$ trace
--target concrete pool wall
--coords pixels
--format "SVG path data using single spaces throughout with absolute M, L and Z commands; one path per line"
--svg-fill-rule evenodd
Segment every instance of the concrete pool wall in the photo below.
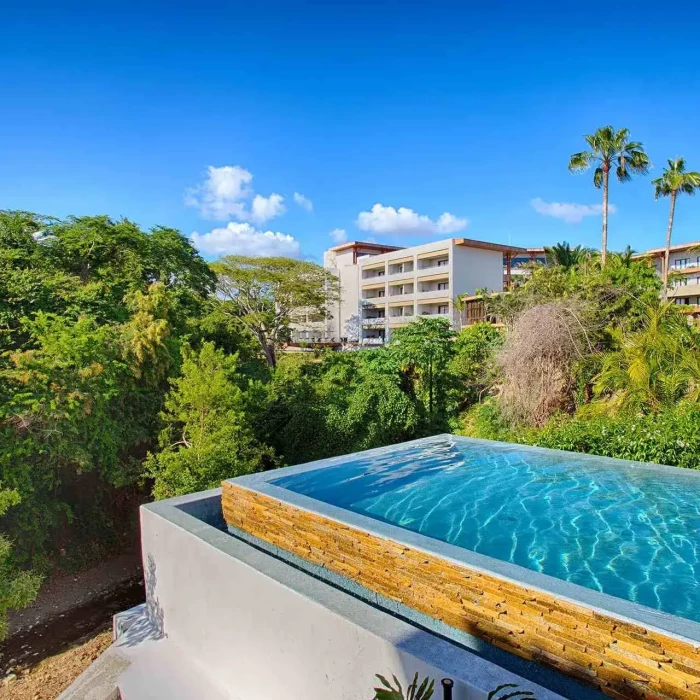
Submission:
M 223 511 L 232 532 L 257 540 L 310 565 L 318 575 L 328 574 L 334 582 L 345 580 L 377 595 L 381 600 L 415 610 L 461 632 L 465 632 L 516 655 L 548 666 L 585 682 L 611 696 L 630 698 L 700 698 L 700 624 L 667 614 L 427 538 L 419 534 L 317 501 L 269 483 L 270 475 L 261 474 L 224 482 Z M 300 470 L 323 467 L 326 463 L 290 468 Z
M 273 698 L 303 698 L 307 700 L 353 700 L 371 697 L 376 673 L 396 674 L 404 685 L 417 672 L 437 679 L 448 676 L 455 680 L 454 700 L 486 700 L 489 691 L 505 682 L 533 692 L 539 700 L 556 700 L 563 697 L 594 697 L 578 694 L 577 686 L 560 684 L 566 691 L 558 694 L 419 627 L 406 622 L 227 533 L 221 510 L 221 489 L 146 505 L 141 510 L 142 547 L 146 579 L 148 616 L 162 641 L 149 644 L 169 644 L 178 649 L 178 663 L 190 664 L 195 673 L 223 698 L 266 700 Z M 162 697 L 134 692 L 126 697 Z

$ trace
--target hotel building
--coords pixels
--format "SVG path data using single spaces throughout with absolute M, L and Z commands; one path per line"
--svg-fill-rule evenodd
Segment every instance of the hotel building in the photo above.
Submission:
M 689 243 L 672 245 L 670 249 L 669 264 L 669 281 L 668 298 L 678 304 L 696 306 L 700 306 L 700 241 Z M 663 276 L 665 248 L 661 247 L 649 250 L 634 256 L 635 259 L 650 259 L 659 275 Z
M 324 267 L 340 278 L 341 298 L 336 309 L 323 328 L 320 323 L 315 327 L 301 324 L 294 329 L 293 339 L 298 342 L 316 340 L 328 342 L 358 343 L 362 345 L 382 344 L 390 338 L 391 332 L 420 317 L 448 319 L 454 328 L 461 325 L 460 313 L 456 300 L 464 295 L 473 294 L 478 289 L 500 291 L 510 283 L 513 257 L 529 255 L 526 249 L 461 238 L 443 240 L 407 248 L 360 242 L 351 242 L 328 249 L 324 255 Z

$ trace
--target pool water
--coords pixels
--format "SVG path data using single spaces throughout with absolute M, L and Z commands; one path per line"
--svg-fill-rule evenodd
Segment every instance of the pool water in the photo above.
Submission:
M 700 622 L 700 474 L 690 471 L 520 446 L 445 436 L 418 444 L 401 446 L 369 456 L 356 454 L 329 466 L 292 474 L 270 481 L 276 486 L 473 551 L 662 611 Z

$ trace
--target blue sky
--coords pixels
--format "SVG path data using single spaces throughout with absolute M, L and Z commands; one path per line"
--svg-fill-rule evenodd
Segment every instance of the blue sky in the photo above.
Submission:
M 0 208 L 26 209 L 55 215 L 104 213 L 131 218 L 143 226 L 170 225 L 192 235 L 208 258 L 223 252 L 276 252 L 320 258 L 337 228 L 350 240 L 368 238 L 406 246 L 453 234 L 532 247 L 564 240 L 598 246 L 601 218 L 592 208 L 602 200 L 588 174 L 573 176 L 565 168 L 570 154 L 584 147 L 582 135 L 602 125 L 627 126 L 645 145 L 655 166 L 650 177 L 659 176 L 666 158 L 683 155 L 691 169 L 700 170 L 700 45 L 697 40 L 700 10 L 638 2 L 596 8 L 589 4 L 567 9 L 564 3 L 365 3 L 85 2 L 0 2 L 3 28 L 0 59 Z M 644 248 L 663 244 L 668 205 L 654 200 L 648 177 L 611 189 L 610 248 Z M 679 202 L 674 237 L 677 242 L 700 239 L 700 197 Z M 293 201 L 296 191 L 312 203 L 312 210 Z

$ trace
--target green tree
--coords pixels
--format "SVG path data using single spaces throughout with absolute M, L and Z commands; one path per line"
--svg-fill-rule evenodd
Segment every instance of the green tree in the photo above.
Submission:
M 447 407 L 447 394 L 452 381 L 447 368 L 454 353 L 454 342 L 455 335 L 446 319 L 437 319 L 419 318 L 419 319 L 393 332 L 388 347 L 389 351 L 399 362 L 410 381 L 416 384 L 426 398 L 429 429 L 435 429 L 439 419 L 444 420 Z
M 449 368 L 456 380 L 457 401 L 463 408 L 480 400 L 482 396 L 494 381 L 495 368 L 493 360 L 495 352 L 503 343 L 503 331 L 489 323 L 476 323 L 462 330 L 457 336 L 454 343 L 454 355 Z
M 224 305 L 224 310 L 240 320 L 256 339 L 270 367 L 274 368 L 277 361 L 277 349 L 289 338 L 289 328 L 296 316 L 302 315 L 313 320 L 321 320 L 331 317 L 331 312 L 339 298 L 339 283 L 337 277 L 320 266 L 310 262 L 281 257 L 226 256 L 211 266 L 217 276 L 217 292 Z
M 8 539 L 0 535 L 0 641 L 6 638 L 7 632 L 7 626 L 6 615 L 8 610 L 26 607 L 36 596 L 41 582 L 41 577 L 29 571 L 19 571 L 12 565 L 11 552 L 11 544 Z M 0 483 L 0 517 L 4 515 L 9 508 L 16 505 L 20 502 L 20 498 L 16 491 L 4 489 Z
M 260 387 L 239 376 L 237 356 L 225 354 L 211 343 L 204 343 L 197 354 L 185 347 L 183 351 L 182 376 L 171 380 L 172 388 L 166 399 L 162 418 L 165 424 L 159 438 L 160 451 L 149 456 L 146 466 L 149 474 L 154 480 L 154 495 L 160 499 L 218 486 L 221 480 L 260 470 L 273 465 L 273 453 L 257 441 L 250 420 L 263 396 Z
M 72 566 L 103 555 L 131 525 L 135 504 L 144 495 L 141 491 L 142 459 L 157 442 L 164 397 L 168 389 L 168 377 L 179 372 L 181 339 L 192 331 L 191 318 L 200 319 L 216 276 L 185 236 L 173 229 L 158 227 L 146 232 L 128 220 L 115 221 L 107 217 L 71 217 L 61 220 L 24 212 L 0 211 L 0 374 L 0 473 L 7 487 L 16 492 L 22 501 L 2 518 L 2 530 L 12 542 L 14 560 L 43 570 L 55 563 Z M 63 549 L 67 558 L 56 556 Z
M 700 399 L 698 393 L 700 342 L 700 333 L 692 328 L 671 303 L 647 307 L 644 326 L 636 331 L 625 333 L 618 328 L 612 331 L 616 347 L 604 356 L 600 372 L 596 378 L 594 387 L 603 407 L 609 412 L 648 413 L 671 408 L 684 398 Z
M 544 248 L 547 264 L 552 265 L 557 265 L 562 267 L 568 269 L 580 264 L 591 253 L 588 249 L 579 245 L 572 249 L 568 242 L 564 241 L 553 246 Z
M 326 352 L 317 360 L 310 360 L 304 355 L 286 355 L 280 361 L 267 388 L 268 398 L 264 415 L 259 429 L 264 441 L 274 447 L 283 464 L 295 464 L 404 441 L 415 437 L 421 414 L 421 408 L 412 392 L 407 390 L 405 379 L 395 358 L 383 348 L 349 353 Z
M 584 136 L 590 150 L 579 152 L 572 155 L 568 165 L 570 172 L 580 172 L 588 169 L 592 164 L 596 164 L 593 181 L 596 188 L 603 190 L 601 263 L 604 267 L 607 261 L 609 177 L 611 169 L 615 168 L 617 179 L 622 183 L 630 181 L 632 174 L 646 174 L 650 166 L 650 162 L 641 142 L 629 141 L 629 130 L 625 128 L 616 130 L 611 126 L 605 126 L 598 129 L 592 134 Z
M 652 181 L 654 188 L 655 199 L 666 197 L 670 197 L 670 206 L 665 245 L 664 263 L 662 271 L 663 289 L 663 298 L 666 299 L 668 294 L 668 280 L 669 260 L 676 201 L 678 194 L 694 195 L 700 185 L 700 173 L 686 170 L 684 158 L 668 159 L 668 167 L 664 168 L 662 176 Z

